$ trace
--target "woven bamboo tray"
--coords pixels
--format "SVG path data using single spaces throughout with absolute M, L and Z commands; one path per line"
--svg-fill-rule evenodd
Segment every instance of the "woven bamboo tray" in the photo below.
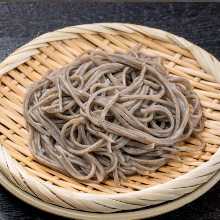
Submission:
M 204 184 L 208 184 L 220 169 L 220 151 L 218 146 L 220 142 L 220 106 L 219 102 L 220 96 L 220 76 L 218 72 L 220 68 L 220 62 L 207 52 L 197 46 L 182 38 L 161 30 L 136 25 L 116 23 L 102 23 L 69 27 L 42 35 L 17 50 L 0 64 L 0 149 L 0 173 L 18 188 L 48 204 L 52 204 L 70 210 L 79 210 L 91 212 L 110 213 L 138 209 L 175 200 L 200 188 Z M 205 117 L 205 130 L 196 138 L 189 138 L 185 144 L 195 150 L 190 153 L 180 153 L 182 162 L 171 162 L 157 171 L 143 176 L 133 176 L 119 186 L 115 186 L 111 179 L 102 184 L 82 184 L 73 179 L 63 175 L 40 164 L 34 160 L 27 146 L 28 138 L 28 133 L 25 128 L 25 123 L 22 113 L 22 104 L 27 87 L 34 81 L 39 79 L 50 70 L 59 68 L 69 63 L 78 56 L 86 51 L 98 47 L 110 53 L 117 51 L 124 52 L 141 43 L 143 53 L 164 57 L 164 66 L 170 73 L 188 78 L 201 100 Z M 202 150 L 196 150 L 201 143 L 200 139 L 206 147 Z

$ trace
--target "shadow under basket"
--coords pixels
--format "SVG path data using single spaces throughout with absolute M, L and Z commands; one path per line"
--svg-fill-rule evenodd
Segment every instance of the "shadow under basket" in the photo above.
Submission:
M 42 35 L 18 49 L 0 64 L 0 161 L 0 173 L 17 188 L 46 203 L 51 204 L 71 210 L 78 210 L 90 212 L 109 213 L 134 210 L 175 200 L 198 189 L 209 182 L 220 169 L 220 153 L 219 149 L 220 139 L 220 87 L 219 80 L 220 62 L 207 52 L 199 47 L 182 38 L 161 30 L 131 24 L 113 23 L 101 23 L 97 24 L 82 25 L 65 28 Z M 195 151 L 180 154 L 182 162 L 170 162 L 165 166 L 161 167 L 158 171 L 149 173 L 144 176 L 140 175 L 130 176 L 127 181 L 122 182 L 120 186 L 116 186 L 112 179 L 100 184 L 86 183 L 82 184 L 71 178 L 38 163 L 33 157 L 28 147 L 28 133 L 25 127 L 25 121 L 23 117 L 23 103 L 26 91 L 31 84 L 52 70 L 59 68 L 71 62 L 78 56 L 89 50 L 100 48 L 109 53 L 119 51 L 124 53 L 138 44 L 142 44 L 142 53 L 163 57 L 163 64 L 169 73 L 186 78 L 190 81 L 200 98 L 205 118 L 205 129 L 199 134 L 199 138 L 191 137 L 184 143 Z M 198 151 L 201 142 L 206 146 Z

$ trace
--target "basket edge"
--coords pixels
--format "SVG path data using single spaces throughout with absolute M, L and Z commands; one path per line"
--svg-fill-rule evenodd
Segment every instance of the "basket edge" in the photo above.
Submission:
M 120 213 L 113 213 L 107 214 L 103 213 L 90 213 L 82 211 L 66 209 L 58 206 L 46 203 L 39 199 L 32 196 L 18 188 L 4 177 L 0 172 L 0 184 L 7 190 L 18 198 L 27 203 L 35 207 L 44 211 L 64 217 L 72 219 L 87 219 L 85 220 L 91 219 L 96 220 L 105 218 L 106 220 L 110 220 L 114 218 L 119 219 L 125 218 L 128 220 L 140 219 L 144 219 L 154 217 L 163 214 L 167 213 L 176 209 L 180 208 L 189 203 L 193 201 L 201 196 L 209 190 L 217 183 L 220 178 L 220 172 L 218 171 L 209 181 L 201 186 L 195 191 L 176 200 L 154 207 L 141 210 L 137 210 Z
M 117 31 L 122 32 L 131 33 L 140 32 L 144 34 L 153 38 L 176 44 L 182 48 L 190 51 L 198 62 L 204 69 L 207 73 L 212 74 L 220 83 L 220 75 L 216 73 L 220 66 L 220 62 L 212 55 L 203 49 L 196 45 L 183 38 L 163 30 L 158 29 L 134 24 L 124 23 L 96 23 L 92 24 L 86 24 L 67 27 L 43 34 L 28 43 L 17 49 L 0 63 L 0 76 L 6 73 L 22 63 L 26 62 L 28 58 L 38 53 L 37 49 L 44 46 L 49 42 L 59 40 L 63 40 L 67 39 L 78 38 L 77 33 L 89 33 L 93 32 L 104 33 L 109 33 L 114 35 Z
M 79 192 L 76 192 L 53 185 L 50 183 L 42 181 L 40 178 L 30 175 L 17 161 L 13 159 L 4 147 L 0 145 L 0 169 L 3 175 L 5 176 L 18 187 L 25 191 L 29 188 L 29 193 L 49 203 L 58 205 L 63 207 L 87 211 L 108 213 L 111 212 L 141 208 L 152 205 L 156 205 L 168 201 L 176 199 L 195 190 L 208 181 L 220 170 L 220 150 L 207 162 L 189 172 L 166 183 L 154 186 L 138 191 L 119 194 L 108 194 L 98 195 Z

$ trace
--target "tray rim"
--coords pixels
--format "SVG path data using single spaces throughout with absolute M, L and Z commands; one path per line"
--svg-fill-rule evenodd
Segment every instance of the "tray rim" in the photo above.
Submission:
M 182 38 L 162 30 L 138 25 L 119 23 L 97 23 L 95 24 L 90 24 L 68 27 L 44 34 L 36 38 L 18 49 L 3 61 L 0 65 L 0 76 L 11 69 L 15 68 L 18 65 L 27 61 L 30 57 L 36 53 L 37 48 L 44 47 L 47 42 L 52 41 L 72 38 L 77 33 L 96 31 L 94 32 L 113 33 L 116 31 L 124 31 L 128 33 L 139 31 L 145 35 L 176 44 L 190 51 L 200 64 L 204 58 L 206 62 L 201 66 L 209 73 L 214 75 L 219 82 L 220 77 L 217 73 L 216 69 L 220 66 L 220 62 L 205 50 Z M 107 199 L 111 205 L 117 206 L 117 203 L 113 202 L 112 198 L 118 199 L 119 198 L 125 199 L 133 197 L 133 199 L 137 196 L 142 196 L 143 192 L 145 198 L 149 198 L 149 192 L 157 201 L 158 197 L 158 193 L 164 193 L 167 200 L 175 199 L 179 196 L 179 191 L 183 186 L 183 179 L 187 180 L 184 187 L 186 187 L 189 193 L 196 189 L 205 182 L 208 182 L 215 172 L 220 170 L 220 160 L 219 162 L 220 148 L 212 157 L 209 161 L 189 172 L 166 183 L 155 186 L 134 192 L 124 193 L 116 195 L 107 195 L 103 196 L 77 192 L 74 194 L 80 197 L 84 194 L 85 200 L 88 204 L 92 204 L 94 200 L 102 198 L 101 202 L 104 205 Z M 16 163 L 4 149 L 3 151 L 3 146 L 0 146 L 0 156 L 3 160 L 2 164 L 0 164 L 1 171 L 7 174 L 8 178 L 13 182 L 13 178 L 18 178 L 19 181 L 26 185 L 31 185 L 37 189 L 37 178 L 33 178 L 25 172 L 22 166 L 17 167 Z M 56 191 L 51 184 L 50 189 L 56 196 Z M 176 197 L 167 192 L 168 189 L 172 191 Z M 184 188 L 181 193 L 181 196 L 186 193 Z M 100 207 L 92 209 L 97 211 Z M 23 180 L 24 176 L 28 183 Z M 107 28 L 113 28 L 111 30 Z M 15 167 L 15 170 L 11 169 Z
M 38 198 L 31 195 L 17 187 L 12 183 L 0 172 L 0 185 L 17 198 L 30 205 L 45 212 L 59 216 L 64 217 L 71 219 L 94 220 L 103 220 L 104 217 L 106 220 L 117 219 L 123 219 L 130 220 L 156 217 L 157 216 L 173 211 L 186 205 L 192 202 L 200 197 L 208 191 L 215 185 L 217 184 L 220 178 L 220 171 L 218 171 L 210 180 L 191 193 L 186 195 L 182 197 L 164 204 L 159 205 L 151 208 L 144 208 L 140 210 L 137 210 L 114 213 L 94 213 L 76 210 L 63 208 L 52 204 L 47 203 L 43 201 Z

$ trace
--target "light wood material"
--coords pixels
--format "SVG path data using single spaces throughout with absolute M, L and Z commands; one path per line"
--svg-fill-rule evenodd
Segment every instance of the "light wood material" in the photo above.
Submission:
M 44 211 L 71 219 L 94 220 L 104 220 L 102 219 L 109 220 L 116 219 L 125 220 L 146 219 L 154 217 L 172 211 L 181 207 L 193 201 L 198 198 L 205 193 L 215 185 L 218 181 L 220 177 L 220 172 L 216 172 L 218 173 L 212 177 L 208 182 L 204 184 L 196 190 L 191 193 L 184 196 L 176 200 L 168 202 L 168 203 L 160 205 L 154 207 L 139 209 L 141 210 L 126 211 L 115 213 L 94 213 L 69 209 L 60 207 L 55 205 L 49 204 L 23 191 L 10 182 L 9 182 L 7 178 L 0 173 L 0 184 L 4 187 L 10 192 L 18 198 L 27 203 L 35 207 Z
M 219 61 L 207 52 L 195 45 L 182 38 L 160 30 L 136 25 L 115 23 L 102 23 L 69 27 L 42 35 L 17 50 L 0 64 L 0 73 L 1 77 L 0 92 L 0 172 L 18 187 L 48 203 L 56 204 L 65 208 L 95 212 L 112 212 L 135 209 L 157 204 L 176 199 L 199 188 L 202 184 L 209 181 L 220 168 L 220 153 L 218 145 L 220 144 L 220 88 Z M 108 52 L 125 51 L 141 43 L 143 53 L 156 55 L 164 58 L 164 66 L 170 73 L 189 79 L 200 98 L 206 118 L 204 131 L 197 137 L 191 138 L 182 145 L 191 147 L 194 151 L 190 153 L 180 153 L 181 162 L 172 162 L 153 173 L 148 173 L 144 176 L 137 175 L 129 177 L 128 181 L 123 182 L 121 186 L 115 186 L 111 179 L 101 184 L 82 184 L 73 179 L 63 175 L 40 164 L 34 160 L 28 148 L 28 133 L 25 128 L 25 123 L 22 113 L 22 105 L 27 87 L 34 81 L 39 79 L 50 70 L 64 66 L 86 51 L 99 47 Z M 200 138 L 205 145 L 204 149 L 198 148 L 201 144 Z

